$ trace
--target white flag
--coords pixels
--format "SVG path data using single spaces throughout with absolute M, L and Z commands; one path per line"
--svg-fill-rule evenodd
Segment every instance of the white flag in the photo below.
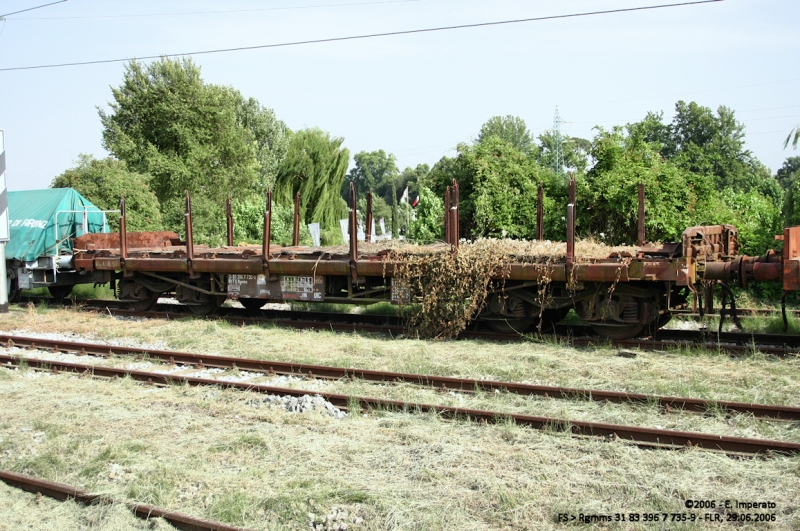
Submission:
M 409 189 L 410 188 L 406 187 L 401 197 L 401 203 L 407 203 L 409 198 Z

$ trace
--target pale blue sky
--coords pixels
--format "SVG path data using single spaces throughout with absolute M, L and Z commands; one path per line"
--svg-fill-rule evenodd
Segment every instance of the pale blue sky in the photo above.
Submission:
M 800 122 L 800 3 L 796 0 L 727 0 L 712 4 L 373 39 L 195 56 L 207 82 L 231 85 L 269 107 L 293 129 L 316 126 L 344 139 L 352 153 L 382 149 L 395 154 L 401 167 L 435 163 L 443 155 L 454 155 L 457 143 L 474 139 L 482 123 L 493 115 L 520 115 L 535 135 L 551 127 L 556 104 L 564 121 L 563 133 L 591 139 L 593 125 L 608 127 L 642 119 L 648 111 L 663 111 L 670 120 L 676 100 L 694 101 L 713 108 L 727 104 L 746 126 L 747 147 L 774 172 L 786 158 L 800 153 L 781 146 L 790 129 Z M 153 55 L 582 12 L 661 4 L 665 0 L 428 0 L 406 1 L 366 0 L 235 0 L 224 2 L 200 0 L 73 0 L 10 17 L 0 24 L 0 68 Z M 96 106 L 105 106 L 123 75 L 123 63 L 0 72 L 0 129 L 5 129 L 8 186 L 13 190 L 45 187 L 83 152 L 105 157 Z M 43 4 L 49 0 L 0 0 L 0 14 Z

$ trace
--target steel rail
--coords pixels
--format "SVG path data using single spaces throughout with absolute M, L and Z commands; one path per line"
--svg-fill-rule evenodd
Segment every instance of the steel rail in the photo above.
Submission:
M 800 407 L 761 404 L 730 401 L 719 401 L 680 397 L 554 386 L 538 385 L 504 381 L 486 380 L 352 368 L 214 355 L 98 344 L 0 334 L 0 346 L 75 353 L 105 357 L 114 356 L 131 356 L 154 359 L 174 364 L 244 370 L 258 373 L 296 375 L 315 378 L 336 379 L 354 378 L 374 382 L 401 382 L 430 387 L 444 391 L 475 392 L 505 392 L 526 396 L 534 395 L 557 399 L 580 399 L 604 402 L 642 404 L 653 404 L 667 411 L 683 411 L 695 413 L 705 413 L 716 410 L 723 410 L 731 413 L 751 415 L 757 418 L 787 421 L 800 421 Z
M 645 350 L 662 350 L 670 348 L 702 348 L 725 351 L 738 354 L 750 354 L 755 350 L 780 357 L 800 354 L 800 335 L 739 332 L 716 332 L 697 330 L 659 330 L 656 338 L 637 338 L 621 340 L 611 340 L 595 335 L 584 335 L 593 332 L 590 326 L 583 324 L 557 324 L 554 330 L 556 339 L 563 339 L 575 346 L 586 346 L 606 344 L 623 347 L 638 347 Z M 268 322 L 276 325 L 302 329 L 375 332 L 400 335 L 408 332 L 400 319 L 389 316 L 366 316 L 358 314 L 344 314 L 275 310 L 260 310 L 261 316 L 255 316 L 229 308 L 217 316 L 208 316 L 208 318 L 220 318 L 232 323 L 243 324 Z M 173 312 L 144 312 L 106 307 L 97 307 L 95 311 L 101 311 L 123 316 L 180 319 L 191 315 L 179 309 Z M 479 339 L 507 341 L 525 340 L 527 335 L 498 333 L 484 330 L 464 330 L 458 336 L 462 339 Z
M 248 531 L 247 529 L 206 519 L 199 518 L 147 504 L 127 502 L 118 502 L 104 494 L 93 494 L 77 487 L 4 470 L 0 470 L 0 480 L 11 486 L 28 492 L 40 494 L 60 501 L 73 500 L 84 505 L 120 503 L 125 505 L 133 512 L 136 517 L 146 520 L 153 518 L 162 518 L 178 529 L 185 531 Z
M 745 355 L 751 354 L 756 351 L 780 357 L 800 355 L 800 335 L 739 332 L 715 332 L 699 330 L 676 330 L 662 329 L 657 332 L 657 338 L 640 338 L 613 340 L 594 335 L 578 335 L 592 332 L 591 327 L 584 324 L 560 324 L 555 327 L 554 338 L 564 340 L 573 346 L 591 346 L 608 345 L 627 348 L 634 347 L 651 351 L 665 350 L 672 348 L 701 348 Z M 401 335 L 407 332 L 400 319 L 391 316 L 325 313 L 276 310 L 259 310 L 257 317 L 250 312 L 228 307 L 219 315 L 206 317 L 222 319 L 235 324 L 266 323 L 292 328 L 352 332 L 368 332 Z M 191 315 L 179 305 L 162 305 L 173 307 L 174 311 L 157 312 L 151 311 L 137 311 L 118 308 L 117 301 L 102 301 L 113 303 L 102 307 L 82 307 L 89 311 L 102 311 L 113 315 L 148 318 L 181 319 Z M 495 341 L 515 341 L 526 340 L 526 335 L 497 333 L 484 330 L 465 330 L 459 335 L 459 339 L 481 339 Z
M 249 391 L 265 394 L 295 396 L 318 395 L 341 409 L 349 409 L 358 404 L 359 410 L 370 409 L 435 413 L 447 419 L 463 419 L 484 423 L 501 423 L 511 421 L 518 425 L 543 430 L 554 430 L 568 432 L 575 436 L 603 437 L 612 440 L 627 440 L 639 445 L 661 448 L 694 447 L 736 455 L 764 453 L 770 455 L 774 452 L 791 454 L 800 452 L 800 443 L 776 440 L 756 439 L 691 432 L 612 424 L 455 407 L 349 395 L 271 386 L 242 382 L 224 381 L 183 375 L 70 363 L 15 356 L 0 355 L 0 363 L 15 366 L 25 363 L 28 367 L 61 372 L 74 372 L 96 377 L 128 377 L 134 380 L 163 385 L 182 384 L 197 386 L 211 386 Z

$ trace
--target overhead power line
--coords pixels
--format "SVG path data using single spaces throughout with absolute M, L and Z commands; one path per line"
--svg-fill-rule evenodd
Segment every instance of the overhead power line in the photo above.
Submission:
M 0 18 L 5 17 L 16 14 L 30 11 L 57 4 L 62 3 L 68 0 L 58 0 L 58 1 L 22 10 L 0 15 Z
M 16 67 L 0 68 L 0 71 L 12 71 L 77 66 L 124 62 L 136 59 L 140 60 L 155 59 L 163 57 L 175 57 L 208 54 L 283 47 L 311 44 L 346 41 L 373 38 L 453 30 L 540 21 L 629 12 L 721 2 L 725 0 L 697 0 L 687 2 L 598 11 L 499 21 L 436 27 L 419 29 L 367 34 L 270 44 L 219 49 L 128 58 L 111 59 L 52 64 Z
M 290 6 L 263 8 L 217 10 L 182 12 L 150 13 L 138 14 L 104 15 L 69 16 L 61 17 L 25 17 L 14 19 L 18 21 L 23 20 L 71 20 L 94 19 L 125 18 L 139 18 L 148 17 L 171 16 L 199 15 L 208 14 L 224 14 L 250 12 L 273 11 L 296 10 L 324 8 L 346 7 L 370 5 L 376 5 L 419 2 L 424 0 L 382 0 L 384 1 L 364 2 L 354 2 L 335 4 L 320 4 L 301 6 Z

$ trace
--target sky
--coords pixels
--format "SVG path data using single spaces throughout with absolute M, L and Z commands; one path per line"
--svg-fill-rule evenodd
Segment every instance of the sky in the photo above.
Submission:
M 663 112 L 665 121 L 671 120 L 677 100 L 692 101 L 715 109 L 725 104 L 745 126 L 747 149 L 775 172 L 786 158 L 800 153 L 782 145 L 790 130 L 800 122 L 800 3 L 796 0 L 725 0 L 711 3 L 354 40 L 192 55 L 206 82 L 232 86 L 270 108 L 293 130 L 315 126 L 343 139 L 351 154 L 382 149 L 396 156 L 400 169 L 456 155 L 457 143 L 474 141 L 482 124 L 494 115 L 523 117 L 534 136 L 552 129 L 556 107 L 563 121 L 562 134 L 592 139 L 596 126 L 607 128 L 643 119 L 648 111 Z M 8 189 L 13 190 L 45 188 L 83 152 L 105 158 L 98 108 L 108 109 L 112 89 L 122 83 L 125 62 L 19 70 L 2 69 L 63 63 L 141 57 L 570 14 L 675 3 L 679 0 L 234 0 L 70 0 L 6 17 L 0 24 L 0 129 L 4 130 Z M 56 0 L 0 0 L 0 15 L 45 4 Z

